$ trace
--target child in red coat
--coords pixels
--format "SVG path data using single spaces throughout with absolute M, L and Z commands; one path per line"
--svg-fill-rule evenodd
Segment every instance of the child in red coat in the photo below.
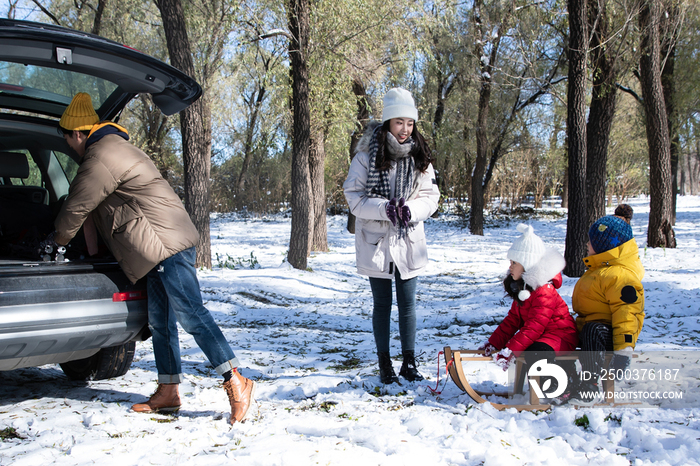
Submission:
M 506 370 L 516 357 L 525 352 L 525 358 L 528 366 L 540 359 L 554 360 L 555 353 L 573 351 L 578 344 L 578 334 L 575 322 L 569 311 L 568 307 L 556 290 L 562 285 L 561 272 L 565 265 L 565 260 L 557 250 L 546 247 L 542 239 L 537 236 L 530 225 L 519 224 L 516 229 L 523 234 L 516 239 L 507 254 L 510 264 L 509 273 L 503 283 L 507 294 L 514 299 L 508 314 L 486 342 L 478 349 L 488 356 L 493 356 L 495 361 Z

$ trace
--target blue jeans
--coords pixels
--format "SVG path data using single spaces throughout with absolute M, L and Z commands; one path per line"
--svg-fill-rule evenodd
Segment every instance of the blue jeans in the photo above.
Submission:
M 194 247 L 176 254 L 164 260 L 147 274 L 148 308 L 148 315 L 159 383 L 179 383 L 183 380 L 177 324 L 178 321 L 185 331 L 193 336 L 197 344 L 220 375 L 237 367 L 239 363 L 227 341 L 208 310 L 204 307 L 195 268 L 196 251 Z
M 390 352 L 390 331 L 392 300 L 392 279 L 369 278 L 374 301 L 372 321 L 377 352 Z M 399 328 L 402 351 L 415 351 L 416 321 L 416 295 L 417 277 L 402 281 L 398 269 L 395 273 L 396 293 L 399 316 Z

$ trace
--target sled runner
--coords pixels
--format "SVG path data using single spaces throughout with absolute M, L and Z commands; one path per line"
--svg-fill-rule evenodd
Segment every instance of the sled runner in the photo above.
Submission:
M 508 404 L 496 403 L 486 400 L 483 396 L 493 395 L 503 397 L 509 397 L 509 392 L 487 392 L 475 390 L 468 382 L 463 366 L 463 362 L 474 362 L 478 361 L 485 362 L 492 361 L 491 357 L 482 356 L 482 352 L 475 350 L 458 350 L 454 351 L 448 346 L 444 348 L 444 354 L 448 372 L 453 381 L 460 389 L 464 391 L 477 403 L 489 403 L 498 410 L 503 410 L 513 408 L 519 411 L 527 410 L 529 411 L 542 410 L 546 410 L 550 408 L 551 404 L 541 404 L 539 399 L 535 398 L 534 392 L 530 390 L 530 404 Z M 522 367 L 523 361 L 519 359 L 516 362 L 516 382 Z
M 465 392 L 477 403 L 489 403 L 497 409 L 502 410 L 513 408 L 519 411 L 527 411 L 546 410 L 551 408 L 551 404 L 541 403 L 534 390 L 529 389 L 529 404 L 507 404 L 491 402 L 482 397 L 492 395 L 507 398 L 512 395 L 506 391 L 500 392 L 487 392 L 474 389 L 470 384 L 466 376 L 463 365 L 466 362 L 487 362 L 492 361 L 491 357 L 483 356 L 483 352 L 476 350 L 452 350 L 448 345 L 444 349 L 445 360 L 450 377 L 458 387 Z M 514 393 L 519 394 L 524 393 L 524 384 L 525 378 L 523 373 L 525 362 L 524 357 L 516 358 L 516 368 Z M 614 393 L 614 382 L 611 378 L 603 381 L 604 394 Z M 605 399 L 598 405 L 613 406 L 626 406 L 639 403 L 615 403 L 613 399 Z M 564 356 L 558 356 L 556 360 L 575 360 L 579 358 L 575 352 Z M 606 365 L 610 364 L 611 352 L 606 359 Z M 535 382 L 539 384 L 539 377 L 531 377 Z

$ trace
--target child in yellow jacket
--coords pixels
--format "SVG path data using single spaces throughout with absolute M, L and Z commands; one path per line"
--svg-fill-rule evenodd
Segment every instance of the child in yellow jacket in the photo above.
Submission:
M 577 315 L 576 320 L 581 348 L 584 352 L 581 358 L 583 374 L 590 375 L 590 382 L 582 386 L 583 390 L 597 391 L 599 378 L 604 364 L 606 352 L 613 351 L 612 369 L 625 369 L 628 365 L 643 325 L 644 317 L 644 291 L 641 281 L 644 276 L 644 271 L 630 225 L 618 216 L 607 216 L 599 219 L 589 228 L 588 256 L 583 259 L 587 269 L 583 276 L 576 283 L 572 296 L 572 308 Z

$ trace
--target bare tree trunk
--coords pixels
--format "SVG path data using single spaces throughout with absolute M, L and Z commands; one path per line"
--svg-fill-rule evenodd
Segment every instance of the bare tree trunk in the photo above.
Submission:
M 498 55 L 501 34 L 497 34 L 493 40 L 488 58 L 484 58 L 485 49 L 482 41 L 476 41 L 475 50 L 476 57 L 481 57 L 480 68 L 480 84 L 476 132 L 476 160 L 472 176 L 470 207 L 470 217 L 469 226 L 471 234 L 483 236 L 484 214 L 484 186 L 483 182 L 486 171 L 486 166 L 490 150 L 488 138 L 488 121 L 493 80 L 493 71 Z M 476 0 L 474 6 L 474 17 L 478 37 L 484 36 L 481 12 L 482 1 Z
M 168 133 L 168 119 L 163 113 L 159 111 L 152 101 L 150 94 L 141 94 L 137 97 L 141 102 L 141 110 L 140 119 L 143 123 L 143 128 L 145 133 L 144 150 L 149 156 L 158 168 L 163 178 L 170 182 L 170 168 L 165 157 L 164 143 Z
M 688 163 L 687 162 L 687 155 L 681 155 L 679 158 L 679 171 L 678 175 L 679 181 L 678 179 L 679 184 L 678 195 L 682 196 L 686 195 L 686 171 Z
M 349 156 L 351 161 L 354 157 L 357 145 L 365 130 L 369 121 L 370 113 L 370 107 L 365 86 L 359 77 L 354 77 L 352 87 L 357 103 L 357 119 L 355 129 L 350 138 Z M 348 212 L 347 230 L 353 235 L 355 232 L 355 216 L 350 212 Z
M 587 0 L 568 0 L 569 24 L 570 33 L 568 54 L 569 60 L 569 71 L 567 103 L 568 169 L 568 206 L 567 229 L 565 244 L 566 267 L 563 272 L 570 277 L 580 277 L 585 270 L 582 260 L 586 253 L 588 222 L 586 203 L 586 113 L 585 109 L 586 89 L 587 33 Z
M 678 171 L 680 144 L 679 126 L 675 109 L 675 82 L 674 77 L 676 48 L 675 45 L 676 36 L 667 32 L 661 51 L 661 56 L 666 57 L 661 72 L 661 81 L 663 88 L 664 101 L 666 109 L 668 129 L 670 142 L 671 186 L 672 193 L 671 224 L 675 226 L 676 220 L 676 206 L 678 187 Z M 667 28 L 677 21 L 678 11 L 678 7 L 674 5 L 673 7 L 667 9 L 662 16 L 666 22 Z
M 457 197 L 458 200 L 465 199 L 468 203 L 471 190 L 471 177 L 468 175 L 473 172 L 474 162 L 474 154 L 469 149 L 468 145 L 466 143 L 463 148 L 463 162 L 464 166 L 463 170 L 465 181 L 463 188 Z M 465 118 L 462 130 L 462 139 L 466 141 L 470 140 L 473 129 L 472 126 Z
M 310 137 L 309 75 L 307 66 L 310 11 L 309 0 L 288 0 L 288 15 L 289 29 L 293 38 L 289 44 L 289 53 L 291 65 L 293 125 L 292 132 L 292 171 L 291 175 L 292 189 L 292 221 L 288 261 L 294 268 L 305 270 L 312 242 L 313 228 L 313 210 L 309 161 Z
M 325 153 L 325 135 L 323 129 L 314 132 L 314 134 L 311 138 L 309 157 L 309 162 L 311 185 L 311 189 L 313 196 L 313 230 L 311 250 L 321 252 L 328 252 L 326 212 L 325 179 L 325 174 L 324 170 L 326 154 Z
M 492 83 L 483 81 L 480 91 L 479 104 L 476 132 L 476 160 L 472 176 L 470 207 L 470 232 L 474 235 L 483 235 L 484 215 L 484 203 L 483 180 L 486 169 L 486 163 L 489 150 L 488 136 L 487 131 L 488 117 L 491 88 Z
M 432 131 L 433 147 L 436 149 L 433 155 L 438 157 L 435 161 L 438 184 L 441 192 L 447 193 L 449 189 L 448 186 L 452 186 L 450 174 L 448 173 L 450 162 L 450 151 L 444 151 L 437 154 L 437 150 L 440 146 L 441 132 L 446 106 L 446 101 L 455 88 L 458 81 L 457 76 L 446 76 L 442 71 L 438 65 L 436 78 L 437 82 L 436 99 L 436 106 L 432 126 Z M 436 54 L 435 59 L 438 63 L 443 59 L 440 55 Z
M 445 102 L 446 98 L 445 93 L 446 83 L 446 79 L 439 65 L 441 58 L 438 54 L 435 59 L 438 63 L 436 81 L 437 79 L 436 102 L 435 112 L 433 117 L 432 130 L 433 147 L 436 149 L 433 153 L 435 169 L 438 175 L 438 180 L 440 192 L 447 193 L 448 189 L 446 185 L 448 177 L 447 169 L 449 162 L 449 151 L 446 151 L 438 157 L 437 151 L 441 135 L 442 122 L 445 111 Z
M 586 132 L 586 148 L 587 152 L 586 171 L 587 220 L 589 225 L 593 224 L 597 219 L 605 215 L 606 169 L 610 136 L 616 105 L 616 89 L 617 71 L 613 54 L 613 47 L 609 45 L 609 25 L 605 1 L 593 1 L 589 13 L 589 27 L 593 27 L 590 57 L 592 66 L 593 83 L 591 101 Z
M 564 177 L 562 183 L 561 199 L 560 206 L 565 209 L 568 209 L 568 167 L 565 171 Z
M 684 192 L 691 195 L 696 195 L 697 193 L 698 182 L 700 170 L 700 163 L 698 163 L 698 159 L 700 159 L 700 141 L 697 141 L 695 151 L 688 152 L 685 157 L 686 161 L 686 187 Z
M 211 131 L 208 106 L 204 96 L 181 112 L 180 117 L 182 136 L 185 192 L 185 207 L 200 235 L 199 243 L 197 245 L 197 267 L 211 268 L 210 226 L 209 221 L 209 186 L 211 163 L 210 155 L 211 149 Z M 190 42 L 188 37 L 183 7 L 180 0 L 155 0 L 161 13 L 171 64 L 190 76 L 195 76 Z
M 700 186 L 699 179 L 700 181 L 700 141 L 696 143 L 696 148 L 695 152 L 687 154 L 688 168 L 688 176 L 689 193 L 694 196 L 698 194 L 698 189 Z
M 650 210 L 647 237 L 647 246 L 652 247 L 676 248 L 675 234 L 672 227 L 672 200 L 671 153 L 666 108 L 661 77 L 659 23 L 661 10 L 659 4 L 653 0 L 642 0 L 639 21 L 641 33 L 640 79 L 644 101 L 647 139 L 649 148 L 650 182 Z
M 236 187 L 236 193 L 242 193 L 245 188 L 245 180 L 252 157 L 253 139 L 260 109 L 266 93 L 265 87 L 261 87 L 255 90 L 251 96 L 249 108 L 251 112 L 247 123 L 246 134 L 246 138 L 244 144 L 244 150 L 243 159 Z

